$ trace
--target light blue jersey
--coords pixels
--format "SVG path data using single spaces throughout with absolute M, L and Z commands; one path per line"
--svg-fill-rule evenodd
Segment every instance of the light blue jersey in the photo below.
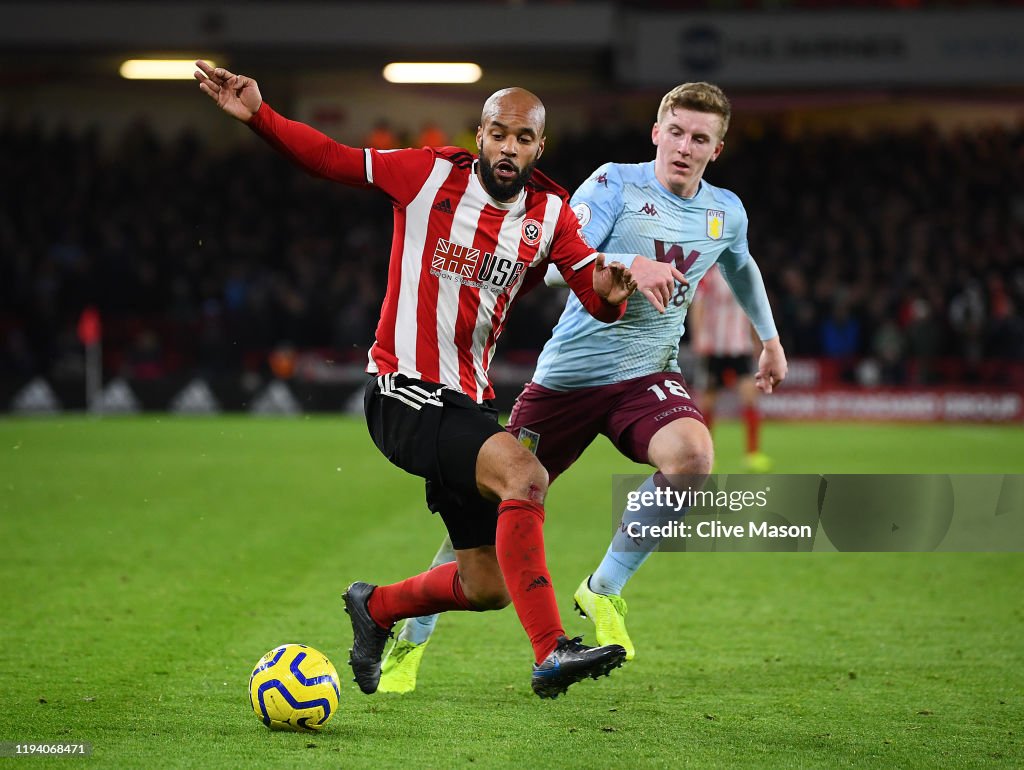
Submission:
M 678 283 L 664 314 L 658 313 L 644 296 L 634 295 L 622 320 L 607 325 L 593 318 L 572 294 L 541 355 L 532 381 L 551 389 L 562 390 L 609 384 L 658 372 L 679 372 L 677 356 L 686 313 L 700 279 L 716 261 L 764 341 L 777 335 L 760 275 L 747 247 L 747 214 L 737 195 L 702 181 L 694 198 L 684 199 L 671 193 L 655 178 L 654 161 L 641 164 L 604 164 L 572 196 L 572 204 L 588 242 L 604 253 L 640 254 L 661 261 L 672 261 L 689 282 L 689 287 Z

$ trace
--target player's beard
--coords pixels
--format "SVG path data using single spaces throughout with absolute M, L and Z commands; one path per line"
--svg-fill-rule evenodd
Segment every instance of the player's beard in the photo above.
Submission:
M 501 181 L 495 176 L 494 167 L 488 160 L 481 155 L 479 159 L 482 182 L 488 193 L 495 199 L 499 201 L 509 201 L 518 196 L 529 180 L 537 163 L 536 159 L 520 170 L 516 177 L 508 181 Z

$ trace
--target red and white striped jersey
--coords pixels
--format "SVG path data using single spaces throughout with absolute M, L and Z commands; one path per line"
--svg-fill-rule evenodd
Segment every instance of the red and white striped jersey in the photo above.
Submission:
M 387 289 L 374 343 L 369 352 L 368 373 L 397 373 L 454 388 L 479 401 L 494 397 L 487 370 L 514 299 L 542 280 L 548 260 L 556 264 L 585 307 L 600 320 L 618 320 L 626 306 L 609 305 L 592 290 L 594 250 L 585 242 L 565 191 L 537 171 L 521 194 L 509 204 L 491 199 L 476 173 L 476 156 L 456 147 L 382 151 L 352 148 L 334 141 L 306 125 L 283 118 L 264 103 L 249 124 L 258 134 L 309 172 L 344 183 L 379 188 L 392 200 L 395 216 Z
M 695 351 L 700 355 L 723 356 L 736 356 L 752 354 L 754 350 L 751 322 L 736 299 L 717 266 L 713 265 L 701 279 L 694 300 L 694 306 L 691 310 L 691 319 L 697 322 L 693 325 Z

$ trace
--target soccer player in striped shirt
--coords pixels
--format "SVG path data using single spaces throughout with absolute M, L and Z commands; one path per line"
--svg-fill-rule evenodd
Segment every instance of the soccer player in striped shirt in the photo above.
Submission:
M 787 363 L 775 326 L 761 274 L 747 247 L 747 214 L 736 194 L 703 181 L 705 167 L 721 154 L 732 108 L 720 88 L 706 83 L 686 83 L 670 91 L 662 99 L 652 131 L 655 160 L 638 164 L 609 163 L 599 167 L 571 198 L 587 240 L 610 252 L 652 253 L 684 273 L 661 314 L 646 303 L 632 302 L 622 318 L 611 324 L 596 323 L 572 295 L 542 352 L 533 378 L 518 398 L 506 429 L 533 447 L 553 482 L 602 433 L 627 457 L 657 469 L 637 491 L 651 493 L 668 486 L 699 487 L 711 471 L 713 456 L 712 438 L 679 370 L 677 354 L 692 293 L 710 267 L 717 264 L 763 342 L 756 376 L 757 388 L 769 394 L 787 375 Z M 626 532 L 631 521 L 659 524 L 678 519 L 682 512 L 649 506 L 636 513 L 624 512 L 621 526 L 596 570 L 582 581 L 574 596 L 578 609 L 595 623 L 598 642 L 622 644 L 630 660 L 636 652 L 623 624 L 627 608 L 621 591 L 659 542 L 653 538 L 630 538 Z M 437 618 L 423 617 L 407 621 L 385 663 L 381 690 L 406 692 L 414 688 L 418 665 Z M 433 561 L 437 565 L 453 557 L 445 542 Z
M 455 560 L 390 586 L 353 582 L 343 597 L 354 629 L 350 664 L 363 693 L 377 690 L 381 657 L 392 626 L 399 619 L 451 610 L 496 610 L 512 602 L 534 649 L 533 689 L 541 698 L 556 697 L 578 680 L 606 674 L 624 660 L 626 650 L 615 644 L 592 648 L 565 637 L 546 563 L 542 533 L 548 476 L 538 459 L 498 425 L 487 371 L 498 338 L 517 296 L 543 280 L 545 266 L 554 264 L 588 313 L 606 324 L 623 316 L 628 295 L 639 287 L 658 307 L 668 301 L 676 280 L 686 280 L 678 268 L 633 255 L 620 255 L 636 263 L 632 271 L 588 246 L 563 189 L 533 169 L 544 148 L 544 106 L 537 97 L 522 89 L 503 89 L 485 101 L 478 136 L 479 158 L 460 148 L 422 148 L 385 152 L 344 146 L 306 125 L 285 119 L 264 102 L 255 81 L 197 61 L 199 86 L 223 111 L 244 122 L 279 151 L 310 173 L 347 184 L 379 188 L 390 197 L 394 210 L 394 231 L 387 290 L 366 371 L 376 375 L 367 385 L 364 402 L 369 429 L 375 444 L 392 463 L 426 479 L 428 507 L 442 516 L 455 550 Z

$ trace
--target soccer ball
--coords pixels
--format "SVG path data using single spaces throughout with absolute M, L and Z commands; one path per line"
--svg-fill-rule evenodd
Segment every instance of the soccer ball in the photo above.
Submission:
M 311 647 L 301 644 L 285 644 L 271 650 L 262 657 L 252 672 L 249 683 L 250 701 L 256 715 L 272 730 L 317 731 L 327 723 L 336 711 L 340 696 L 339 678 L 336 670 L 327 657 Z

